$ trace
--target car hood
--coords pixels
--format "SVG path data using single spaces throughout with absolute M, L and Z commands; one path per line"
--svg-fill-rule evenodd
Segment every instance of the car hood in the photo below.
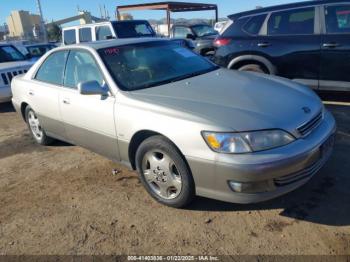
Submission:
M 18 68 L 30 68 L 34 63 L 34 61 L 16 61 L 14 62 L 8 62 L 0 63 L 0 70 L 2 71 L 6 70 L 6 71 Z
M 195 77 L 161 86 L 130 92 L 132 98 L 156 105 L 164 109 L 160 112 L 166 112 L 166 109 L 171 109 L 188 114 L 205 120 L 211 124 L 218 125 L 225 128 L 229 128 L 235 131 L 245 131 L 269 129 L 277 128 L 286 130 L 293 133 L 295 129 L 310 119 L 321 111 L 323 107 L 322 103 L 315 93 L 309 88 L 285 79 L 255 73 L 234 71 L 225 69 L 220 69 L 209 73 Z M 305 113 L 303 108 L 309 107 L 311 112 Z

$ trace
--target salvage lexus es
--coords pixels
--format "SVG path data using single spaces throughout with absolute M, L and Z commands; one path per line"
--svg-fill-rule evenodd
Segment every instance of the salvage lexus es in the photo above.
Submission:
M 295 189 L 307 182 L 325 163 L 332 151 L 335 131 L 335 119 L 325 108 L 319 98 L 309 88 L 281 78 L 248 72 L 237 72 L 219 68 L 208 60 L 179 45 L 160 39 L 127 39 L 88 43 L 54 49 L 40 59 L 26 75 L 16 77 L 12 84 L 14 106 L 27 123 L 33 137 L 39 144 L 46 145 L 56 139 L 82 146 L 116 161 L 124 163 L 137 170 L 141 181 L 150 195 L 158 201 L 171 207 L 185 207 L 196 195 L 236 203 L 252 203 L 266 200 L 279 196 Z

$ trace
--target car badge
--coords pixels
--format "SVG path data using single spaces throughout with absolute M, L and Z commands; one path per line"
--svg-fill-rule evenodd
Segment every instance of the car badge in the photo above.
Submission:
M 308 107 L 303 107 L 302 110 L 303 110 L 305 114 L 307 114 L 311 113 L 311 109 Z

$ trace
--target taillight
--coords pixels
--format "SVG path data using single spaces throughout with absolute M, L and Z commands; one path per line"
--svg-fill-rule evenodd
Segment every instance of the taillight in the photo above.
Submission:
M 214 46 L 219 47 L 228 45 L 231 41 L 231 39 L 227 38 L 218 38 L 214 40 Z

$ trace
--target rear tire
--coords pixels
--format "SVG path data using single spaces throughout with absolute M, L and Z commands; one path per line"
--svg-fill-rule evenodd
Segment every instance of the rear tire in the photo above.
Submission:
M 137 150 L 136 155 L 136 166 L 141 182 L 151 196 L 160 203 L 175 208 L 183 208 L 192 202 L 195 196 L 195 187 L 192 175 L 186 163 L 178 149 L 169 140 L 162 136 L 154 136 L 143 141 Z
M 30 132 L 32 136 L 37 143 L 41 145 L 49 145 L 53 143 L 54 139 L 50 137 L 47 136 L 45 131 L 41 126 L 38 118 L 34 110 L 28 105 L 25 110 L 25 119 L 28 126 Z
M 248 65 L 244 65 L 239 68 L 238 67 L 238 71 L 245 71 L 261 73 L 265 74 L 269 74 L 269 72 L 261 66 L 257 64 L 246 64 Z

